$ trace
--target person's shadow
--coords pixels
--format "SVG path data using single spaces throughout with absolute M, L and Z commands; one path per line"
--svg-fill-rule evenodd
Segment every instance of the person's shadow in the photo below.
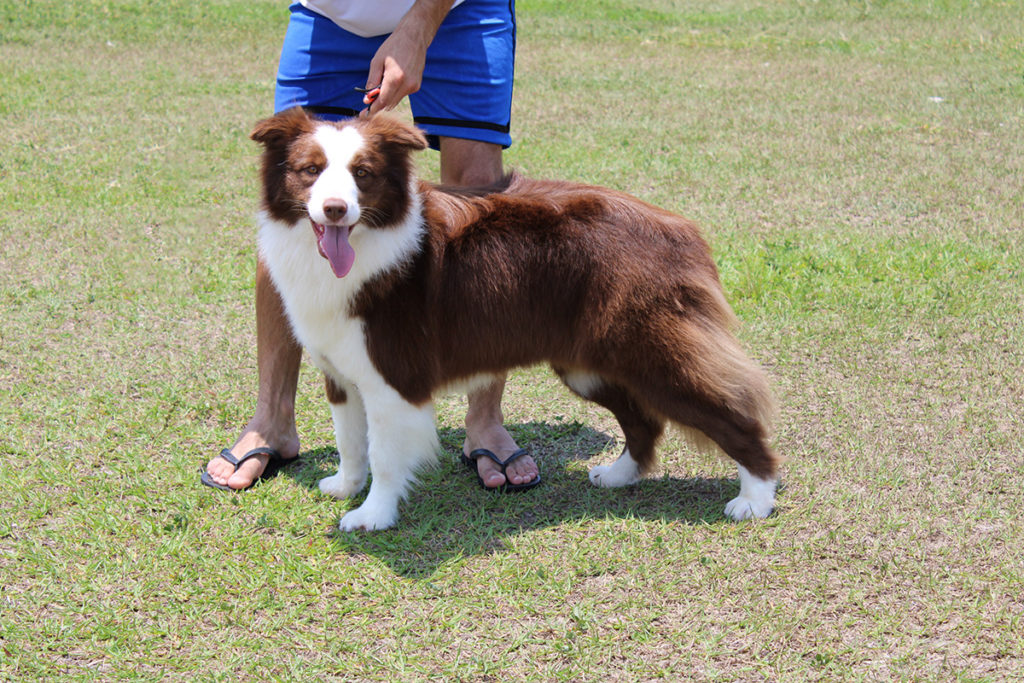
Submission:
M 342 533 L 335 528 L 331 535 L 340 551 L 377 556 L 398 575 L 413 578 L 427 578 L 449 559 L 500 551 L 506 537 L 521 531 L 548 527 L 575 520 L 614 518 L 635 518 L 681 522 L 687 524 L 726 522 L 722 506 L 738 493 L 738 483 L 732 478 L 654 478 L 621 489 L 601 489 L 588 482 L 587 468 L 567 467 L 569 462 L 587 459 L 606 450 L 615 439 L 577 422 L 533 422 L 508 426 L 518 443 L 530 449 L 541 470 L 542 483 L 530 490 L 503 494 L 482 489 L 476 476 L 457 458 L 465 435 L 462 429 L 440 428 L 442 451 L 438 468 L 422 472 L 400 509 L 400 520 L 394 528 L 379 532 Z M 304 452 L 297 462 L 281 471 L 308 488 L 316 488 L 318 479 L 336 470 L 337 456 L 333 446 Z M 350 503 L 352 510 L 365 499 L 366 489 Z M 606 456 L 609 463 L 619 455 L 617 451 Z

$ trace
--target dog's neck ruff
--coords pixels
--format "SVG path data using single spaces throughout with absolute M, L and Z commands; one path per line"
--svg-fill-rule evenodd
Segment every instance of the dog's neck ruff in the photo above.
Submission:
M 258 213 L 260 254 L 281 294 L 291 306 L 314 310 L 337 309 L 339 305 L 346 308 L 351 299 L 365 284 L 384 272 L 402 267 L 418 251 L 426 229 L 422 216 L 422 200 L 418 192 L 416 178 L 410 178 L 410 204 L 403 218 L 396 224 L 386 227 L 370 227 L 359 220 L 352 228 L 350 243 L 355 255 L 351 270 L 342 278 L 337 277 L 329 261 L 321 256 L 316 235 L 305 220 L 296 224 L 275 220 L 265 210 Z

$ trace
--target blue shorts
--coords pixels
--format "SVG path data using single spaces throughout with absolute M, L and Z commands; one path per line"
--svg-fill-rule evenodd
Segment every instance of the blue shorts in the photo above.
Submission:
M 426 133 L 432 147 L 437 148 L 440 136 L 483 141 L 507 147 L 511 144 L 510 122 L 516 30 L 513 0 L 466 0 L 447 15 L 427 53 L 421 89 L 409 97 L 415 123 Z M 296 3 L 291 6 L 291 15 L 282 50 L 275 94 L 275 112 L 301 105 L 322 117 L 336 119 L 353 117 L 365 107 L 361 94 L 354 89 L 365 85 L 371 59 L 387 36 L 364 38 L 344 30 L 328 19 Z

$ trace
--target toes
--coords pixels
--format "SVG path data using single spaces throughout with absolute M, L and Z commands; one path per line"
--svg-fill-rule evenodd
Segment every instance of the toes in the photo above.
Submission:
M 614 488 L 631 485 L 640 479 L 639 473 L 634 462 L 627 456 L 618 460 L 610 465 L 597 465 L 590 469 L 589 479 L 596 487 Z
M 484 457 L 477 460 L 478 466 L 478 472 L 484 483 L 488 488 L 495 488 L 505 484 L 506 478 L 500 471 L 494 463 Z
M 223 477 L 213 463 L 207 464 L 206 472 L 213 481 L 219 484 L 224 485 L 226 482 L 225 478 Z
M 257 455 L 244 462 L 228 479 L 226 483 L 230 487 L 234 489 L 243 489 L 251 485 L 263 472 L 269 459 L 268 455 Z
M 208 463 L 206 471 L 214 482 L 225 486 L 234 472 L 234 467 L 222 458 L 218 457 L 213 459 Z
M 341 473 L 332 476 L 324 478 L 319 481 L 319 488 L 324 493 L 340 499 L 351 497 L 363 489 L 365 485 L 365 477 L 360 481 L 353 481 L 347 478 Z
M 478 472 L 486 487 L 491 488 L 498 488 L 507 482 L 515 485 L 527 483 L 533 481 L 539 475 L 539 468 L 530 456 L 523 456 L 506 466 L 503 474 L 500 467 L 488 458 L 481 457 L 477 461 Z
M 506 473 L 510 482 L 514 484 L 523 484 L 534 480 L 539 473 L 539 469 L 536 464 L 530 456 L 523 456 L 515 461 L 506 468 Z
M 602 481 L 602 476 L 610 469 L 609 466 L 599 465 L 591 468 L 588 475 L 591 483 L 597 486 L 606 486 Z
M 365 504 L 345 514 L 339 523 L 339 529 L 344 532 L 361 531 L 370 531 L 386 529 L 391 527 L 397 522 L 397 505 L 392 509 L 385 508 L 379 509 L 373 505 Z
M 768 517 L 774 509 L 774 501 L 752 499 L 741 495 L 727 503 L 725 510 L 725 515 L 736 521 L 741 521 L 749 519 L 762 519 Z

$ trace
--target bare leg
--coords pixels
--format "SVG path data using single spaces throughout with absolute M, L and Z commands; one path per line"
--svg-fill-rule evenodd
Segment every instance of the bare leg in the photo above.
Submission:
M 442 137 L 440 141 L 441 183 L 464 186 L 488 185 L 500 180 L 503 174 L 501 146 L 495 144 L 455 138 Z M 505 383 L 503 379 L 469 394 L 464 450 L 466 454 L 480 448 L 486 448 L 503 460 L 518 449 L 514 440 L 504 427 L 501 406 L 501 399 Z M 540 471 L 532 457 L 524 456 L 514 462 L 506 469 L 510 483 L 519 484 L 532 481 Z M 506 482 L 496 463 L 487 458 L 478 458 L 478 471 L 486 486 L 496 488 Z
M 464 453 L 468 454 L 481 447 L 490 450 L 504 461 L 519 448 L 514 440 L 504 427 L 501 400 L 505 383 L 503 379 L 468 394 L 468 408 L 466 418 L 466 439 L 464 445 Z M 510 483 L 515 484 L 525 483 L 534 480 L 540 471 L 531 457 L 527 455 L 516 460 L 507 467 L 506 471 Z M 482 457 L 477 460 L 478 472 L 487 487 L 498 487 L 507 482 L 496 463 L 488 458 Z
M 300 345 L 294 340 L 280 297 L 263 262 L 257 263 L 256 292 L 258 395 L 254 414 L 230 450 L 236 458 L 254 448 L 266 446 L 277 450 L 284 459 L 296 458 L 300 447 L 294 419 L 294 404 L 302 350 Z M 234 466 L 222 458 L 215 457 L 207 464 L 207 471 L 216 482 L 237 489 L 245 488 L 262 474 L 269 458 L 263 454 L 248 460 L 235 473 Z

